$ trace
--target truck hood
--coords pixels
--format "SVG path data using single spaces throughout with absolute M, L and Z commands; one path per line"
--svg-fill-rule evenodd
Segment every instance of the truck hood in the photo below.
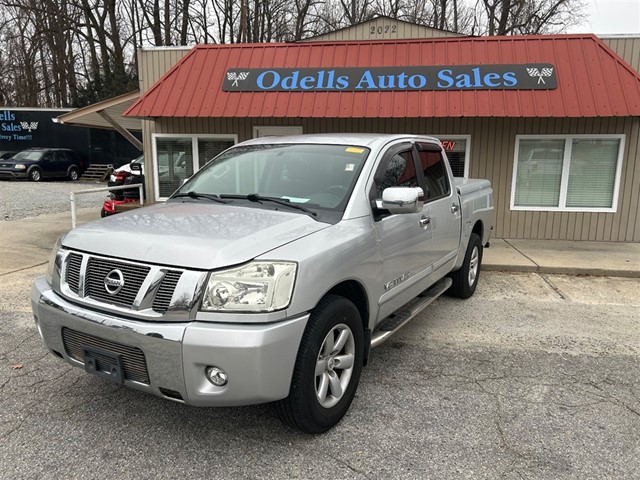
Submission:
M 62 240 L 62 246 L 96 254 L 147 263 L 173 266 L 191 269 L 213 269 L 243 263 L 283 245 L 328 227 L 330 224 L 318 222 L 305 214 L 266 210 L 261 208 L 187 202 L 183 203 L 171 202 L 122 213 L 83 225 L 69 232 Z

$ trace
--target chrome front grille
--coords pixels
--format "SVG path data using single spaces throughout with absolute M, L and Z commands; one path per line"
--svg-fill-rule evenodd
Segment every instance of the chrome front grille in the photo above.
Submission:
M 60 283 L 61 293 L 69 299 L 102 310 L 111 310 L 121 315 L 125 309 L 127 317 L 147 320 L 180 322 L 192 320 L 192 308 L 198 295 L 200 295 L 207 272 L 186 270 L 115 259 L 74 251 L 63 250 Z
M 107 340 L 80 332 L 64 327 L 62 331 L 63 342 L 67 356 L 84 363 L 84 353 L 83 349 L 87 347 L 99 348 L 122 357 L 122 367 L 125 379 L 139 382 L 148 385 L 150 382 L 144 353 L 139 348 L 120 344 Z M 109 371 L 109 366 L 112 360 L 108 357 L 97 354 L 97 366 L 100 371 Z
M 81 267 L 82 261 L 82 255 L 74 253 L 69 255 L 67 262 L 66 275 L 66 281 L 70 288 L 74 293 L 79 294 L 80 276 Z
M 164 276 L 159 288 L 155 296 L 152 308 L 155 311 L 161 313 L 165 313 L 169 307 L 174 292 L 182 274 L 182 271 L 167 271 Z
M 88 262 L 85 280 L 85 289 L 84 296 L 89 297 L 102 302 L 112 304 L 126 308 L 131 308 L 141 287 L 149 272 L 150 268 L 147 266 L 143 266 L 94 257 L 90 257 Z M 117 270 L 121 271 L 124 279 L 124 284 L 120 291 L 116 294 L 112 294 L 107 291 L 105 287 L 105 278 L 112 270 Z

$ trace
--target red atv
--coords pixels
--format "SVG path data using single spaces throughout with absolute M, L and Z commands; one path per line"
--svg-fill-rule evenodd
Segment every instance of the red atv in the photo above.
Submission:
M 140 184 L 144 184 L 144 157 L 141 156 L 130 163 L 119 168 L 111 173 L 108 184 L 109 187 L 123 186 L 127 185 L 136 186 Z M 140 201 L 138 188 L 132 188 L 130 189 L 111 191 L 109 197 L 104 203 L 101 212 L 101 218 L 110 215 L 120 212 L 118 207 L 124 204 L 138 202 Z

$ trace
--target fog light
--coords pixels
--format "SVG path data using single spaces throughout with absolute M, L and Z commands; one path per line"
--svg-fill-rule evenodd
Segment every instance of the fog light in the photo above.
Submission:
M 227 373 L 223 370 L 214 366 L 210 366 L 205 369 L 207 379 L 215 386 L 223 386 L 227 384 L 228 378 Z

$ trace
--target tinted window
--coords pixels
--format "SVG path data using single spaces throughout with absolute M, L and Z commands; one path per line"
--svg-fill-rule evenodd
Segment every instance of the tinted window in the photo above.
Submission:
M 411 151 L 405 151 L 393 155 L 388 162 L 383 162 L 381 167 L 384 171 L 376 175 L 376 182 L 377 198 L 381 198 L 384 189 L 395 186 L 406 186 L 413 187 L 418 186 L 415 168 L 413 163 Z
M 56 162 L 62 163 L 67 161 L 67 158 L 64 152 L 62 151 L 57 151 L 55 152 L 54 153 L 54 158 Z
M 425 200 L 434 199 L 448 195 L 450 191 L 449 181 L 445 164 L 444 159 L 440 151 L 423 150 L 419 150 L 420 163 L 425 176 Z

